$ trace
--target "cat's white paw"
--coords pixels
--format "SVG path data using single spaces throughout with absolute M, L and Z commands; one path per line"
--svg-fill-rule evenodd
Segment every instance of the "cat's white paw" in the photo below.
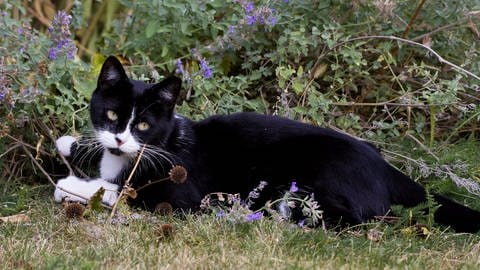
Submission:
M 119 186 L 101 179 L 89 180 L 90 181 L 73 176 L 69 176 L 69 177 L 62 179 L 57 182 L 57 186 L 54 193 L 54 198 L 56 202 L 67 201 L 74 201 L 84 203 L 86 203 L 102 186 L 105 190 L 102 200 L 103 202 L 111 206 L 115 203 L 118 197 L 118 190 Z
M 83 203 L 86 203 L 86 200 L 90 198 L 90 196 L 83 196 L 89 194 L 83 194 L 86 192 L 82 189 L 85 184 L 81 182 L 86 182 L 79 178 L 74 176 L 69 176 L 68 178 L 60 179 L 57 183 L 56 188 L 54 192 L 54 198 L 56 202 L 69 201 L 75 201 Z M 74 194 L 80 195 L 76 197 Z
M 63 136 L 57 139 L 56 142 L 56 147 L 59 153 L 66 157 L 69 157 L 71 154 L 71 150 L 73 143 L 74 143 L 78 140 L 75 137 L 66 135 L 68 136 Z

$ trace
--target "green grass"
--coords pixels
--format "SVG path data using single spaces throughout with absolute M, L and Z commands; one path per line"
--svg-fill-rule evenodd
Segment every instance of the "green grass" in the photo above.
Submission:
M 457 234 L 441 228 L 432 228 L 428 237 L 417 236 L 405 225 L 389 225 L 381 223 L 371 223 L 339 232 L 333 230 L 325 231 L 321 229 L 306 231 L 291 224 L 280 224 L 268 219 L 251 223 L 233 224 L 212 215 L 189 215 L 184 218 L 163 217 L 140 211 L 136 212 L 141 218 L 128 220 L 128 224 L 111 224 L 105 221 L 109 214 L 107 210 L 82 220 L 70 219 L 66 217 L 62 206 L 52 201 L 53 188 L 48 185 L 26 185 L 19 182 L 0 182 L 0 217 L 23 212 L 31 219 L 26 222 L 0 224 L 0 269 L 223 269 L 409 269 L 480 269 L 480 234 Z M 479 142 L 465 141 L 449 147 L 438 147 L 435 153 L 441 160 L 440 164 L 462 161 L 470 165 L 468 171 L 462 173 L 474 180 L 478 179 Z M 462 193 L 455 198 L 480 210 L 478 197 L 454 188 L 453 184 L 443 184 L 441 190 L 450 195 Z M 172 237 L 159 237 L 158 228 L 163 224 L 172 224 L 176 230 Z M 415 159 L 421 157 L 428 161 L 428 154 L 413 150 L 410 156 Z M 370 238 L 366 236 L 370 229 L 382 236 Z M 407 156 L 413 146 L 398 149 Z
M 48 269 L 56 268 L 65 269 L 154 269 L 162 268 L 177 269 L 310 269 L 314 268 L 327 269 L 407 268 L 412 269 L 444 269 L 463 268 L 478 269 L 480 265 L 480 235 L 456 234 L 435 229 L 429 237 L 425 238 L 406 233 L 401 227 L 376 223 L 369 224 L 356 229 L 347 230 L 340 233 L 320 230 L 305 231 L 290 224 L 279 224 L 269 220 L 243 224 L 233 224 L 209 215 L 189 215 L 185 218 L 162 217 L 139 211 L 141 218 L 128 220 L 128 224 L 109 224 L 103 220 L 109 215 L 107 210 L 88 219 L 73 220 L 66 217 L 61 206 L 52 202 L 47 193 L 40 197 L 28 201 L 30 221 L 17 224 L 5 223 L 0 226 L 0 268 L 11 269 L 23 268 Z M 172 224 L 176 230 L 172 237 L 160 238 L 157 231 L 158 227 L 166 223 Z M 366 234 L 369 229 L 374 229 L 382 235 L 374 241 L 367 238 Z M 45 191 L 51 192 L 51 188 L 45 187 Z

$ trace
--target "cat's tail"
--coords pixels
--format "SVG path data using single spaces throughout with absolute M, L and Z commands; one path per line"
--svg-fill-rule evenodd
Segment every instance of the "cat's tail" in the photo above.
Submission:
M 465 232 L 474 233 L 480 231 L 480 212 L 476 211 L 443 196 L 438 194 L 434 194 L 434 199 L 440 206 L 436 211 L 434 215 L 435 221 L 441 224 L 447 225 L 454 229 L 455 231 L 460 232 Z
M 433 194 L 434 200 L 438 203 L 439 207 L 434 214 L 434 221 L 444 225 L 449 226 L 457 232 L 463 232 L 474 233 L 480 230 L 480 212 L 476 211 L 438 194 Z M 402 205 L 406 207 L 411 207 L 427 201 L 426 191 L 423 187 L 395 169 L 394 183 L 392 193 L 392 203 Z

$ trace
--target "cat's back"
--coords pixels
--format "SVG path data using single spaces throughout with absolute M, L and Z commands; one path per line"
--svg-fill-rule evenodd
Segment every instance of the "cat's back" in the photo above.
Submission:
M 293 153 L 319 151 L 323 152 L 325 156 L 334 155 L 340 155 L 353 152 L 371 153 L 370 155 L 377 156 L 378 152 L 373 146 L 363 141 L 358 140 L 348 135 L 327 128 L 323 128 L 293 120 L 276 116 L 272 116 L 249 112 L 231 114 L 229 115 L 218 115 L 210 117 L 195 124 L 194 129 L 198 139 L 204 144 L 211 148 L 228 149 L 236 148 L 240 150 L 257 149 L 276 149 L 276 148 L 288 150 Z
M 229 115 L 215 115 L 196 123 L 194 127 L 197 132 L 202 136 L 219 137 L 217 136 L 228 137 L 235 137 L 248 139 L 267 140 L 270 142 L 288 139 L 294 137 L 302 137 L 319 136 L 325 139 L 331 138 L 336 140 L 359 141 L 349 136 L 330 129 L 324 128 L 277 116 L 265 115 L 252 112 L 243 112 Z

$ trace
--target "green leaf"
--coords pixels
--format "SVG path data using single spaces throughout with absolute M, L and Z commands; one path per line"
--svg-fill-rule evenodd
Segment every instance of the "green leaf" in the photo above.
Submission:
M 106 58 L 103 54 L 99 54 L 97 53 L 93 55 L 91 60 L 92 64 L 92 67 L 91 72 L 97 77 L 100 72 L 101 68 Z
M 168 55 L 169 50 L 168 46 L 163 46 L 162 48 L 161 57 L 164 57 Z
M 180 28 L 182 33 L 188 36 L 189 34 L 190 36 L 189 30 L 188 32 L 188 27 L 189 23 L 185 22 L 181 22 L 180 24 Z
M 303 84 L 300 80 L 296 79 L 295 79 L 292 85 L 292 87 L 295 93 L 297 94 L 301 94 L 303 92 L 304 86 L 303 88 Z
M 100 187 L 90 199 L 88 202 L 87 207 L 89 209 L 92 211 L 99 211 L 103 210 L 102 203 L 102 199 L 105 192 L 105 189 L 102 187 Z
M 157 31 L 157 30 L 159 27 L 158 21 L 151 21 L 147 24 L 145 32 L 147 38 L 151 38 Z

